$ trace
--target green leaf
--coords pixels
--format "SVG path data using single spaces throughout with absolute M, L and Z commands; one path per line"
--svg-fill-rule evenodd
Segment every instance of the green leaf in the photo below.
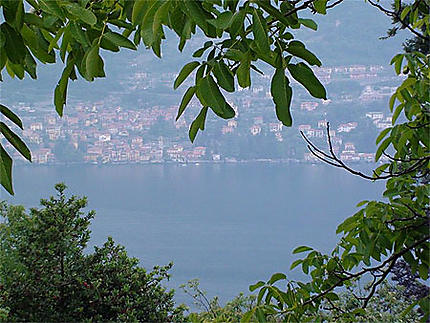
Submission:
M 14 194 L 13 190 L 12 181 L 12 159 L 4 149 L 0 143 L 0 177 L 2 186 L 12 195 Z
M 305 261 L 302 262 L 302 270 L 304 274 L 305 272 L 306 276 L 309 272 L 309 262 L 305 260 Z
M 194 142 L 196 136 L 199 129 L 202 130 L 204 130 L 204 126 L 206 118 L 208 107 L 203 107 L 200 112 L 198 116 L 196 118 L 192 123 L 189 130 L 189 137 L 192 143 L 193 142 Z
M 253 308 L 244 314 L 243 315 L 240 321 L 242 323 L 250 323 L 252 318 L 253 318 L 254 314 L 256 310 L 256 307 L 253 307 Z
M 390 98 L 389 103 L 390 110 L 392 113 L 394 106 L 395 102 L 397 98 L 397 93 L 399 92 L 395 92 Z
M 63 62 L 64 62 L 66 55 L 68 46 L 72 39 L 70 28 L 70 25 L 67 25 L 64 30 L 61 44 L 60 49 L 60 57 Z
M 23 129 L 23 125 L 22 122 L 18 116 L 8 108 L 5 106 L 1 104 L 0 105 L 0 113 L 6 117 L 22 129 Z
M 12 26 L 17 30 L 21 30 L 23 21 L 24 10 L 23 5 L 23 1 L 21 0 L 5 0 L 2 2 L 3 10 L 3 14 L 4 18 L 8 24 Z
M 104 69 L 104 65 L 103 61 L 99 55 L 99 45 L 94 45 L 89 51 L 85 61 L 86 69 L 86 77 L 91 81 L 96 77 L 103 77 L 105 76 Z
M 298 20 L 300 24 L 301 24 L 311 29 L 316 31 L 318 29 L 318 25 L 316 24 L 314 20 L 310 19 L 299 18 Z
M 192 61 L 194 62 L 187 63 L 182 69 L 177 77 L 174 82 L 174 89 L 177 89 L 185 80 L 193 71 L 196 68 L 201 64 L 197 61 Z
M 405 19 L 411 9 L 411 7 L 410 6 L 406 6 L 402 11 L 400 15 L 400 19 L 403 20 Z
M 127 29 L 129 30 L 124 30 L 123 35 L 125 35 L 125 33 L 130 33 L 126 36 L 128 37 L 131 33 L 133 30 L 133 25 L 129 23 L 122 20 L 115 19 L 111 19 L 107 22 L 114 25 L 116 25 L 115 26 Z
M 243 25 L 246 13 L 246 11 L 244 10 L 240 10 L 234 14 L 231 20 L 231 24 L 229 30 L 230 35 L 233 40 L 238 34 L 240 34 L 243 30 Z
M 429 276 L 429 268 L 426 264 L 422 263 L 418 266 L 418 270 L 420 278 L 424 280 L 427 280 Z
M 190 18 L 194 20 L 196 24 L 200 27 L 205 34 L 205 35 L 210 37 L 214 37 L 216 34 L 211 31 L 211 28 L 216 29 L 213 27 L 208 25 L 207 21 L 208 15 L 205 11 L 202 5 L 201 1 L 184 1 L 185 7 L 187 8 L 188 12 Z
M 0 27 L 0 31 L 5 42 L 4 47 L 7 56 L 11 63 L 16 64 L 22 64 L 25 58 L 26 54 L 26 50 L 22 36 L 6 23 L 2 23 Z
M 40 8 L 44 11 L 52 14 L 52 15 L 60 17 L 61 19 L 65 19 L 65 15 L 63 12 L 63 11 L 59 5 L 58 1 L 54 0 L 39 0 Z
M 390 64 L 392 64 L 394 63 L 396 73 L 398 76 L 401 72 L 402 63 L 404 58 L 404 55 L 402 54 L 397 54 L 392 60 Z
M 325 15 L 326 13 L 327 0 L 315 0 L 313 4 L 315 9 L 318 13 L 323 14 Z
M 320 60 L 311 52 L 306 49 L 304 44 L 299 41 L 290 41 L 286 50 L 286 51 L 297 57 L 299 57 L 303 59 L 309 63 L 311 65 L 321 66 L 322 64 Z
M 37 59 L 44 63 L 55 63 L 55 53 L 52 51 L 48 52 L 50 43 L 48 42 L 40 31 L 36 29 L 36 32 L 34 31 L 25 24 L 21 31 L 22 36 L 26 44 L 31 51 Z M 55 40 L 51 37 L 51 41 Z
M 288 64 L 288 69 L 295 80 L 302 84 L 309 92 L 312 96 L 316 98 L 327 99 L 326 92 L 325 88 L 315 76 L 313 72 L 306 64 L 302 63 L 296 64 Z
M 230 11 L 225 11 L 218 15 L 219 16 L 215 19 L 211 19 L 207 22 L 219 29 L 224 30 L 228 28 L 231 24 L 233 13 Z
M 192 56 L 197 58 L 201 57 L 204 53 L 209 47 L 205 47 L 201 48 L 195 51 Z
M 176 121 L 178 120 L 185 110 L 185 109 L 194 95 L 196 90 L 195 86 L 192 86 L 188 88 L 183 97 L 178 110 L 178 113 L 175 120 Z
M 228 49 L 225 55 L 225 57 L 231 60 L 238 61 L 242 61 L 247 55 L 242 52 L 241 51 L 236 49 L 230 49 L 232 48 Z
M 379 143 L 392 129 L 393 128 L 387 128 L 383 130 L 382 130 L 378 136 L 376 140 L 376 144 L 380 144 Z
M 308 251 L 313 250 L 313 248 L 305 246 L 300 246 L 298 247 L 293 250 L 293 254 L 302 253 Z
M 8 72 L 12 72 L 12 73 L 11 77 L 17 76 L 19 79 L 23 79 L 24 77 L 24 66 L 21 64 L 14 64 L 9 61 L 6 64 L 6 68 Z
M 406 104 L 402 103 L 398 105 L 395 110 L 392 116 L 392 124 L 394 125 L 400 114 L 403 110 L 405 106 L 405 105 Z
M 268 288 L 267 286 L 263 286 L 260 290 L 257 297 L 257 304 L 261 304 L 262 298 L 263 300 L 264 295 L 266 292 L 267 290 L 268 292 Z M 269 295 L 269 292 L 268 293 Z
M 198 81 L 203 78 L 204 72 L 207 66 L 205 65 L 201 65 L 197 70 L 195 76 L 195 82 L 197 86 Z
M 328 272 L 333 272 L 333 271 L 337 266 L 337 262 L 335 258 L 332 258 L 327 262 L 326 269 Z
M 5 123 L 1 122 L 0 123 L 0 131 L 2 134 L 6 139 L 10 143 L 19 151 L 21 155 L 31 162 L 31 154 L 28 148 L 24 142 L 12 131 L 9 128 Z
M 430 298 L 428 294 L 427 296 L 420 299 L 418 303 L 419 305 L 420 310 L 423 314 L 420 320 L 420 322 L 424 322 L 423 323 L 427 322 L 430 312 L 430 302 L 429 300 Z
M 57 42 L 61 37 L 64 31 L 64 26 L 57 31 L 57 32 L 54 38 L 50 41 L 48 49 L 48 53 L 52 51 L 53 48 L 58 48 Z
M 261 307 L 257 307 L 255 313 L 259 323 L 266 323 L 267 321 L 264 314 L 263 309 L 262 311 Z
M 416 82 L 416 78 L 412 77 L 408 77 L 397 89 L 397 91 L 401 91 L 401 90 L 411 86 L 415 84 Z
M 59 116 L 63 116 L 63 109 L 66 103 L 67 95 L 67 91 L 68 81 L 69 77 L 74 69 L 74 60 L 69 60 L 65 68 L 62 73 L 62 75 L 55 89 L 54 94 L 54 104 L 57 112 Z
M 132 21 L 134 25 L 137 25 L 141 23 L 145 14 L 147 8 L 148 0 L 136 0 L 133 7 L 132 16 Z
M 234 118 L 236 114 L 233 108 L 226 102 L 225 106 L 223 108 L 223 113 L 221 117 L 224 119 L 227 119 Z
M 271 92 L 276 108 L 276 113 L 278 118 L 285 126 L 290 127 L 292 124 L 292 119 L 290 111 L 290 108 L 292 96 L 292 90 L 289 85 L 289 81 L 285 75 L 285 72 L 283 68 L 277 68 L 272 78 L 271 85 Z
M 161 4 L 161 2 L 159 1 L 150 1 L 153 3 L 148 6 L 148 7 L 143 18 L 141 26 L 141 36 L 144 43 L 147 47 L 148 47 L 152 46 L 156 39 L 157 38 L 153 31 L 153 27 L 154 17 L 157 11 Z
M 417 305 L 420 300 L 421 299 L 417 299 L 417 300 L 413 302 L 407 307 L 405 309 L 401 314 L 400 317 L 403 318 L 408 314 L 410 313 L 413 308 Z
M 218 84 L 225 90 L 229 92 L 234 92 L 235 89 L 234 84 L 234 77 L 230 70 L 227 66 L 223 61 L 218 61 L 220 62 L 216 62 L 214 68 L 213 72 L 215 77 L 216 77 Z
M 172 2 L 168 1 L 165 1 L 157 10 L 154 16 L 153 27 L 152 25 L 154 36 L 155 34 L 156 39 L 160 39 L 164 37 L 163 30 L 163 22 L 166 22 L 168 19 L 168 17 L 170 6 Z
M 86 9 L 82 7 L 76 3 L 68 3 L 63 7 L 65 7 L 67 11 L 80 20 L 87 24 L 92 25 L 96 24 L 97 22 L 97 18 L 91 11 Z
M 275 275 L 274 273 L 268 282 L 269 285 L 272 285 L 276 282 L 280 280 L 285 280 L 287 278 L 285 274 L 283 273 L 275 273 Z
M 266 1 L 260 1 L 259 4 L 267 13 L 277 19 L 286 26 L 290 26 L 293 21 L 297 21 L 295 19 L 297 15 L 297 14 L 292 15 L 295 17 L 290 16 L 286 17 L 285 17 L 282 12 L 272 6 L 269 1 L 265 2 Z M 291 8 L 288 9 L 293 9 L 290 3 L 286 1 L 281 4 L 281 9 L 283 5 Z
M 256 43 L 257 47 L 261 53 L 266 54 L 270 53 L 270 47 L 266 29 L 264 26 L 266 24 L 266 23 L 260 15 L 256 9 L 254 9 L 253 14 L 253 24 L 252 24 L 254 39 Z M 264 21 L 264 25 L 263 24 Z
M 383 171 L 384 171 L 391 165 L 389 164 L 384 164 L 380 166 L 375 169 L 373 173 L 373 177 L 375 177 L 375 178 L 381 175 Z
M 70 31 L 73 38 L 81 44 L 82 44 L 84 48 L 86 48 L 90 46 L 90 44 L 89 40 L 87 36 L 84 32 L 81 27 L 78 23 L 72 21 L 71 23 L 70 21 Z
M 203 106 L 207 106 L 211 108 L 217 115 L 225 119 L 234 117 L 234 111 L 227 103 L 225 99 L 211 75 L 207 75 L 205 78 L 200 79 L 197 85 L 196 94 Z
M 391 137 L 388 137 L 381 143 L 376 152 L 375 157 L 375 161 L 378 161 L 382 154 L 386 149 L 388 147 L 392 140 Z
M 370 201 L 366 200 L 364 200 L 360 202 L 356 205 L 356 207 L 360 207 L 368 203 Z
M 250 72 L 250 68 L 251 62 L 250 57 L 248 52 L 247 55 L 242 59 L 240 64 L 236 72 L 239 85 L 243 88 L 247 88 L 251 85 Z
M 100 41 L 100 48 L 108 50 L 114 52 L 119 52 L 120 50 L 120 48 L 116 45 L 110 41 L 108 40 L 104 37 L 102 37 Z M 137 34 L 136 32 L 135 35 Z
M 331 301 L 335 301 L 339 300 L 339 296 L 335 293 L 333 292 L 329 292 L 331 293 L 327 293 L 325 296 L 325 298 Z
M 262 281 L 260 281 L 255 284 L 249 286 L 249 291 L 252 292 L 265 285 L 266 284 Z
M 30 75 L 32 79 L 36 79 L 37 78 L 36 69 L 37 64 L 30 52 L 27 49 L 27 53 L 24 62 L 24 68 L 26 72 Z
M 290 270 L 294 269 L 296 267 L 302 263 L 304 261 L 301 259 L 297 259 L 299 260 L 295 260 L 290 267 Z
M 107 39 L 108 40 L 117 46 L 131 49 L 136 50 L 136 48 L 134 44 L 129 39 L 118 33 L 114 32 L 108 32 L 104 34 L 103 33 L 103 38 Z

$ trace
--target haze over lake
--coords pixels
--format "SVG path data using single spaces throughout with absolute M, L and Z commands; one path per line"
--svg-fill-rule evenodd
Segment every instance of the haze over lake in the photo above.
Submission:
M 175 288 L 193 278 L 199 278 L 203 289 L 211 296 L 220 295 L 222 302 L 230 299 L 242 291 L 247 291 L 249 285 L 275 272 L 286 272 L 294 259 L 292 249 L 299 245 L 306 244 L 328 252 L 335 244 L 335 227 L 344 219 L 356 211 L 355 205 L 361 200 L 379 198 L 384 183 L 372 183 L 328 166 L 250 163 L 243 164 L 159 165 L 90 166 L 68 167 L 16 167 L 14 175 L 16 197 L 11 198 L 2 190 L 1 198 L 30 207 L 38 206 L 38 198 L 51 196 L 55 183 L 63 181 L 69 186 L 69 193 L 88 196 L 89 208 L 96 210 L 97 214 L 92 226 L 93 233 L 90 245 L 101 245 L 109 235 L 117 242 L 125 245 L 130 255 L 138 257 L 146 268 L 174 261 L 170 286 Z M 192 303 L 178 290 L 177 297 L 178 302 Z M 291 273 L 291 278 L 301 277 L 298 269 Z

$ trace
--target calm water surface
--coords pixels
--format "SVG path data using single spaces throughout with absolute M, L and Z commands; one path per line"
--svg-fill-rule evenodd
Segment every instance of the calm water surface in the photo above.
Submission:
M 261 279 L 267 279 L 272 272 L 286 272 L 294 258 L 290 251 L 297 245 L 306 244 L 329 252 L 336 240 L 335 228 L 342 220 L 356 211 L 355 205 L 361 200 L 379 198 L 384 183 L 370 183 L 339 170 L 325 166 L 274 164 L 212 164 L 180 166 L 169 165 L 50 167 L 19 167 L 14 170 L 16 197 L 10 198 L 1 190 L 1 197 L 28 207 L 38 205 L 39 197 L 47 197 L 53 193 L 53 185 L 63 180 L 74 194 L 88 196 L 90 209 L 96 210 L 97 214 L 92 226 L 92 245 L 104 243 L 107 236 L 112 236 L 116 242 L 125 245 L 130 255 L 138 257 L 144 267 L 150 268 L 154 265 L 174 261 L 173 276 L 168 286 L 176 288 L 190 279 L 199 278 L 203 289 L 211 296 L 219 295 L 225 301 L 246 290 L 250 284 Z M 191 303 L 179 290 L 177 296 L 177 301 Z M 288 274 L 293 278 L 300 278 L 299 269 Z

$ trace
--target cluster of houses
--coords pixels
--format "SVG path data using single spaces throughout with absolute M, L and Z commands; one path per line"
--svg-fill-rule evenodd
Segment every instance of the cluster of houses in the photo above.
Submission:
M 384 99 L 392 96 L 392 94 L 396 91 L 396 87 L 385 86 L 379 87 L 374 87 L 370 85 L 367 85 L 363 90 L 360 96 L 359 95 L 359 99 L 362 103 L 366 103 L 372 101 L 376 101 Z
M 32 146 L 32 155 L 33 163 L 45 164 L 55 162 L 56 158 L 54 148 L 57 141 L 66 140 L 76 149 L 82 149 L 84 161 L 93 163 L 128 162 L 151 161 L 160 161 L 163 157 L 163 144 L 156 142 L 144 143 L 143 139 L 139 132 L 149 130 L 160 118 L 172 122 L 176 113 L 176 107 L 164 108 L 154 107 L 143 112 L 135 110 L 124 110 L 120 107 L 108 109 L 96 105 L 90 108 L 83 106 L 77 106 L 73 112 L 61 118 L 53 114 L 47 114 L 39 121 L 40 115 L 34 117 L 30 114 L 24 118 L 24 123 L 28 125 L 22 133 L 23 139 Z M 181 127 L 183 123 L 178 123 L 176 127 Z
M 62 119 L 50 114 L 45 116 L 42 121 L 32 120 L 23 132 L 24 139 L 33 144 L 32 155 L 33 163 L 44 164 L 55 163 L 56 159 L 54 148 L 55 142 L 60 139 L 67 140 L 76 149 L 83 149 L 83 161 L 87 163 L 101 164 L 110 163 L 131 163 L 162 162 L 168 160 L 176 162 L 197 162 L 204 159 L 209 160 L 220 160 L 221 156 L 217 154 L 213 155 L 207 151 L 207 147 L 190 145 L 188 141 L 183 143 L 170 141 L 161 137 L 157 140 L 146 142 L 141 134 L 141 130 L 148 130 L 160 118 L 173 123 L 176 112 L 176 107 L 163 109 L 156 107 L 143 111 L 125 110 L 119 107 L 108 109 L 95 106 L 91 108 L 77 107 L 75 114 L 67 115 Z M 335 152 L 340 154 L 341 159 L 347 161 L 368 161 L 373 160 L 373 154 L 357 152 L 353 143 L 348 142 L 344 143 L 341 137 L 341 133 L 347 133 L 357 128 L 358 122 L 353 121 L 339 124 L 336 129 L 330 129 L 330 136 Z M 254 136 L 260 135 L 263 129 L 274 135 L 276 140 L 280 142 L 284 140 L 282 131 L 284 126 L 279 122 L 264 123 L 262 116 L 255 116 L 249 130 L 249 135 Z M 299 124 L 297 129 L 310 139 L 326 137 L 327 120 L 319 120 L 314 128 L 311 124 Z M 365 116 L 373 120 L 376 127 L 387 126 L 391 120 L 381 112 L 367 112 Z M 238 119 L 230 119 L 221 129 L 221 133 L 225 135 L 237 131 Z M 316 157 L 306 152 L 303 160 L 314 162 Z M 306 109 L 316 105 L 311 102 L 305 102 L 300 105 Z M 175 127 L 187 127 L 186 122 L 182 119 Z
M 33 163 L 42 164 L 56 163 L 55 144 L 60 140 L 65 140 L 77 150 L 82 152 L 83 162 L 96 164 L 117 163 L 141 163 L 171 161 L 176 162 L 197 162 L 203 160 L 221 160 L 221 155 L 210 152 L 206 146 L 192 146 L 187 139 L 180 141 L 162 137 L 147 141 L 145 133 L 161 119 L 167 121 L 177 128 L 185 127 L 182 132 L 186 133 L 188 125 L 184 118 L 175 123 L 174 119 L 177 112 L 177 107 L 162 108 L 157 106 L 142 110 L 125 110 L 120 107 L 106 108 L 100 104 L 96 104 L 92 107 L 78 106 L 70 113 L 62 118 L 52 114 L 45 114 L 41 120 L 39 115 L 33 117 L 31 113 L 23 118 L 27 126 L 22 134 L 25 141 L 31 144 Z M 356 129 L 359 125 L 355 120 L 345 123 L 341 123 L 329 131 L 334 150 L 344 161 L 368 161 L 373 160 L 373 154 L 357 152 L 353 143 L 342 141 L 342 133 L 348 133 Z M 264 122 L 263 116 L 256 116 L 251 119 L 248 135 L 253 136 L 261 135 L 263 131 L 274 135 L 274 139 L 279 142 L 283 141 L 283 125 L 279 122 Z M 296 126 L 308 139 L 318 138 L 322 139 L 326 137 L 327 120 L 319 120 L 315 127 L 310 124 L 300 124 Z M 371 119 L 377 128 L 385 128 L 391 126 L 391 118 L 386 116 L 381 112 L 366 112 L 365 117 Z M 220 129 L 222 135 L 232 134 L 238 131 L 238 119 L 234 118 L 226 121 Z M 299 106 L 304 110 L 311 110 L 324 103 L 319 102 L 305 101 Z M 316 157 L 306 152 L 303 159 L 314 163 Z M 222 156 L 225 160 L 229 156 Z
M 388 128 L 392 126 L 392 117 L 390 116 L 386 116 L 386 118 L 382 112 L 368 112 L 365 114 L 366 118 L 370 118 L 373 122 L 374 125 L 379 129 L 384 129 Z
M 329 133 L 333 151 L 342 161 L 359 162 L 357 161 L 373 162 L 375 154 L 372 153 L 358 152 L 353 142 L 344 142 L 340 135 L 343 132 L 349 132 L 357 127 L 358 123 L 356 122 L 347 122 L 349 123 L 341 124 L 337 127 L 337 131 L 330 129 Z M 324 138 L 327 134 L 327 120 L 320 120 L 317 124 L 317 129 L 313 129 L 311 125 L 308 124 L 304 125 L 299 125 L 299 129 L 308 139 L 317 138 Z M 315 155 L 310 152 L 304 153 L 304 160 L 310 162 L 318 162 L 320 161 Z
M 41 114 L 28 107 L 24 108 L 25 112 L 23 120 L 26 126 L 21 135 L 31 148 L 33 163 L 44 164 L 55 163 L 57 159 L 55 145 L 59 142 L 66 142 L 82 153 L 83 161 L 89 163 L 128 163 L 173 161 L 178 162 L 196 162 L 200 160 L 225 160 L 229 157 L 213 154 L 207 147 L 191 145 L 186 135 L 190 120 L 182 118 L 175 122 L 177 106 L 164 107 L 156 106 L 140 109 L 124 109 L 120 107 L 106 107 L 110 103 L 103 101 L 90 105 L 78 104 L 62 118 L 52 113 Z M 276 141 L 282 142 L 284 133 L 282 122 L 263 122 L 263 109 L 260 115 L 256 114 L 245 120 L 236 118 L 225 121 L 219 128 L 220 135 L 240 135 L 257 136 L 270 133 Z M 313 68 L 314 72 L 323 83 L 328 83 L 338 79 L 367 79 L 387 74 L 383 66 L 370 66 L 355 65 L 318 68 Z M 355 130 L 358 126 L 356 120 L 339 124 L 329 131 L 335 149 L 343 160 L 355 161 L 372 159 L 371 154 L 357 152 L 352 142 L 342 142 L 342 135 Z M 251 90 L 238 92 L 235 98 L 235 104 L 229 102 L 239 116 L 238 106 L 245 110 L 254 106 L 258 100 L 264 105 L 263 101 L 272 98 L 266 84 L 261 81 L 270 81 L 271 75 L 256 75 Z M 172 73 L 157 74 L 137 71 L 125 81 L 135 91 L 166 83 L 169 87 L 176 75 Z M 384 99 L 393 93 L 394 87 L 367 85 L 357 99 L 363 102 Z M 147 133 L 162 119 L 173 128 L 180 129 L 184 136 L 173 139 L 166 137 L 148 139 Z M 299 124 L 297 129 L 309 138 L 324 138 L 326 134 L 326 120 L 319 120 L 315 127 L 309 124 Z M 384 129 L 391 126 L 391 117 L 385 115 L 381 112 L 366 112 L 365 117 L 371 119 L 377 129 Z M 296 108 L 306 112 L 310 112 L 321 109 L 325 105 L 330 104 L 331 100 L 305 100 L 299 101 Z M 304 160 L 313 161 L 312 156 L 305 153 Z M 247 125 L 246 128 L 238 128 L 238 121 Z M 190 106 L 198 104 L 194 98 Z M 15 157 L 19 158 L 19 154 L 15 153 Z
M 340 160 L 347 162 L 373 162 L 375 157 L 374 153 L 357 152 L 354 144 L 350 142 L 345 142 L 343 145 L 341 139 L 337 138 L 338 140 L 333 145 L 333 151 Z M 321 160 L 311 152 L 304 153 L 304 160 L 313 163 L 317 162 L 321 162 Z

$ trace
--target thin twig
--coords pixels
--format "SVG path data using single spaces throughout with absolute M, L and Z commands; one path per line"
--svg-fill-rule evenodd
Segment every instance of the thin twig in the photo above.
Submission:
M 378 3 L 371 1 L 373 0 L 368 0 L 369 3 L 373 6 L 377 8 L 384 13 L 389 16 L 393 17 L 397 19 L 401 22 L 402 26 L 408 29 L 418 37 L 425 40 L 430 40 L 430 38 L 418 32 L 402 19 L 401 18 L 400 14 L 396 12 L 388 10 Z
M 372 181 L 378 180 L 382 180 L 400 176 L 414 172 L 429 161 L 430 161 L 430 156 L 427 156 L 417 159 L 415 163 L 409 167 L 402 171 L 393 173 L 392 171 L 386 175 L 381 176 L 377 174 L 373 170 L 373 176 L 367 175 L 359 171 L 353 169 L 346 165 L 341 159 L 336 156 L 332 143 L 330 132 L 330 125 L 327 121 L 326 133 L 327 131 L 327 140 L 329 148 L 329 154 L 320 149 L 313 144 L 305 135 L 302 130 L 300 133 L 308 145 L 306 146 L 312 154 L 319 159 L 324 162 L 333 166 L 344 169 L 353 174 Z

